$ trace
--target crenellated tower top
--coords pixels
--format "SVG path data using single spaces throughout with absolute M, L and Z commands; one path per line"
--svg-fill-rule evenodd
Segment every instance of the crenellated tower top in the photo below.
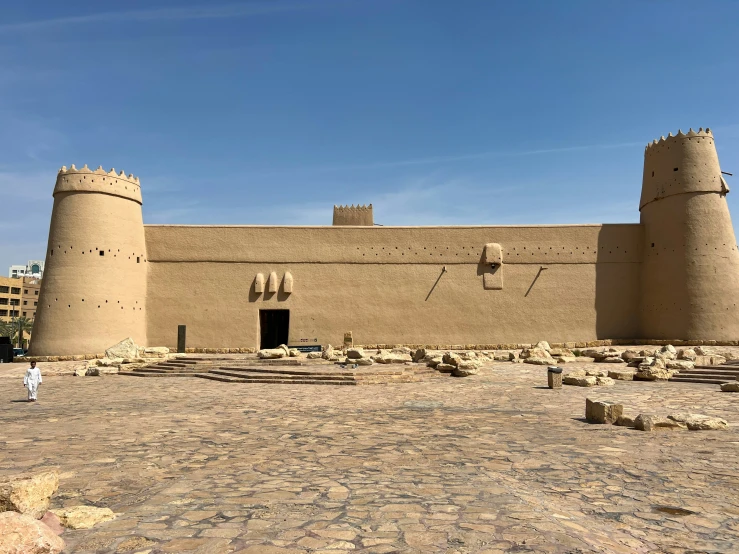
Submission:
M 645 157 L 641 199 L 639 206 L 640 210 L 650 203 L 673 195 L 694 192 L 717 192 L 723 194 L 729 192 L 725 181 L 722 177 L 713 135 L 709 128 L 695 131 L 691 128 L 686 134 L 680 130 L 676 135 L 669 134 L 648 144 L 645 149 Z
M 374 226 L 373 213 L 373 207 L 370 203 L 369 205 L 346 206 L 334 205 L 333 214 L 333 226 Z
M 77 168 L 73 163 L 69 168 L 62 166 L 58 173 L 53 195 L 63 192 L 94 192 L 123 197 L 142 204 L 142 198 L 140 188 L 140 180 L 132 174 L 126 175 L 124 171 L 116 172 L 114 168 L 107 172 L 100 166 L 92 171 L 86 164 L 81 168 Z

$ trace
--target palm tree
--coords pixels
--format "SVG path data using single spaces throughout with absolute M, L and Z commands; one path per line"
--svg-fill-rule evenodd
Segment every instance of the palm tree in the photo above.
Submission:
M 13 344 L 18 329 L 17 325 L 14 325 L 12 321 L 5 322 L 7 321 L 0 321 L 0 336 L 5 337 L 9 337 Z
M 18 348 L 23 348 L 24 334 L 26 332 L 31 333 L 33 326 L 33 321 L 25 316 L 22 316 L 15 319 L 14 324 L 17 329 L 18 335 Z

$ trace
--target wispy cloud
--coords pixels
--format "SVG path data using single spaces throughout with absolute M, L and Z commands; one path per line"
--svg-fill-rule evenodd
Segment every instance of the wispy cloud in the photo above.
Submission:
M 242 18 L 268 15 L 286 12 L 305 11 L 328 7 L 347 2 L 325 2 L 315 1 L 296 3 L 274 2 L 253 2 L 247 3 L 178 8 L 165 8 L 145 10 L 115 11 L 38 20 L 7 23 L 0 25 L 0 32 L 15 32 L 36 31 L 74 24 L 90 24 L 120 22 L 137 22 L 168 21 Z
M 357 164 L 332 164 L 289 168 L 250 172 L 254 176 L 266 176 L 290 173 L 313 172 L 330 172 L 379 169 L 430 165 L 459 162 L 480 159 L 492 159 L 497 158 L 535 156 L 544 154 L 625 148 L 637 146 L 646 146 L 644 141 L 631 142 L 604 144 L 596 144 L 560 147 L 543 149 L 515 150 L 496 150 L 454 155 L 438 156 L 400 160 L 380 161 Z

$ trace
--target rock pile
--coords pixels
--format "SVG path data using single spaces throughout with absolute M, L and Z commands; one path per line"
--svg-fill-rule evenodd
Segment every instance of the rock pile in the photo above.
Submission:
M 728 423 L 721 418 L 689 413 L 678 413 L 665 416 L 646 414 L 640 414 L 633 419 L 623 414 L 623 405 L 586 399 L 585 417 L 588 422 L 604 424 L 613 424 L 619 426 L 633 427 L 642 431 L 653 431 L 661 429 L 717 430 L 725 429 Z
M 50 500 L 60 484 L 57 470 L 41 471 L 30 476 L 23 475 L 0 481 L 0 553 L 39 554 L 56 554 L 62 552 L 65 546 L 64 541 L 59 537 L 63 532 L 63 527 L 75 529 L 87 529 L 100 522 L 113 520 L 116 516 L 110 509 L 82 506 L 49 511 Z

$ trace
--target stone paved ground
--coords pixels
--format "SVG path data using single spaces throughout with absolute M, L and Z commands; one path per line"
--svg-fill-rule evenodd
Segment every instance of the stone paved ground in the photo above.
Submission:
M 94 378 L 46 377 L 37 404 L 22 403 L 25 391 L 18 379 L 0 379 L 0 476 L 56 465 L 61 470 L 61 483 L 52 507 L 87 504 L 109 507 L 120 514 L 116 520 L 90 530 L 65 532 L 69 552 L 246 553 L 436 552 L 451 553 L 534 552 L 736 552 L 739 539 L 739 394 L 720 393 L 716 386 L 667 383 L 619 382 L 612 388 L 547 390 L 545 368 L 514 364 L 494 364 L 477 377 L 436 379 L 421 383 L 351 387 L 288 385 L 235 385 L 190 378 L 144 379 L 116 376 Z M 673 431 L 646 433 L 620 427 L 586 424 L 582 419 L 586 397 L 623 402 L 629 414 L 691 411 L 724 417 L 731 423 L 729 430 L 709 432 Z M 692 511 L 684 515 L 658 510 L 660 506 Z

